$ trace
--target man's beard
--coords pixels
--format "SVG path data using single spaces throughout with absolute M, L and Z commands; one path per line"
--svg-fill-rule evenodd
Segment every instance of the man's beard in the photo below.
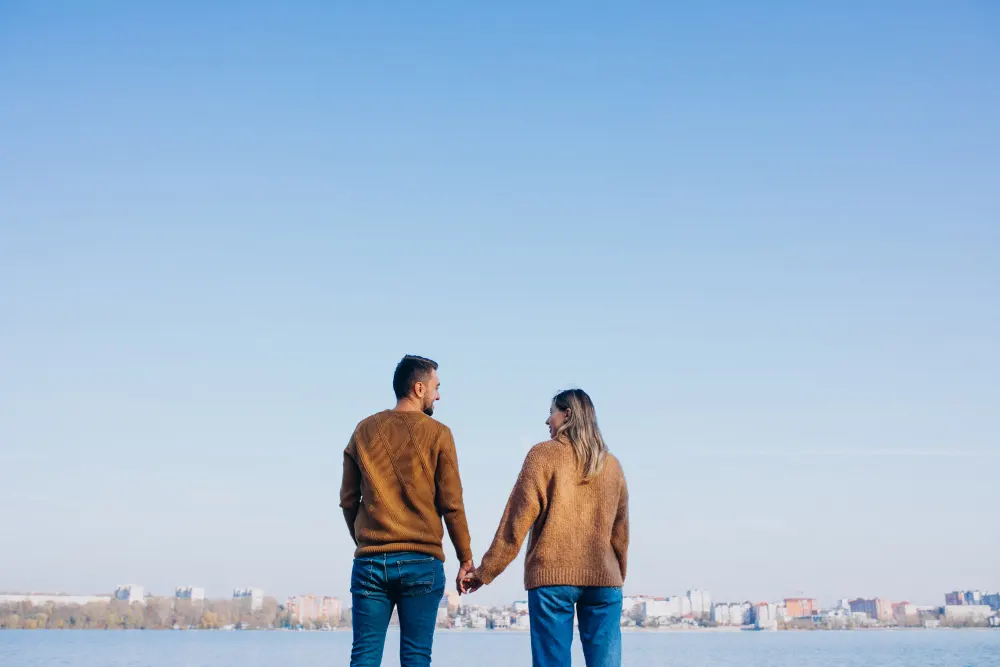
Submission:
M 428 416 L 432 416 L 434 411 L 434 407 L 433 404 L 429 406 L 428 406 L 423 409 L 423 413 Z

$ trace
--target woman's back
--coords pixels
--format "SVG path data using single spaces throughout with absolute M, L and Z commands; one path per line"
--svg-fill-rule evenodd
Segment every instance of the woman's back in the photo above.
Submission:
M 531 532 L 525 565 L 525 578 L 531 617 L 531 642 L 534 667 L 560 667 L 571 663 L 574 612 L 578 617 L 581 642 L 588 667 L 621 667 L 621 590 L 626 574 L 629 537 L 627 488 L 620 464 L 609 452 L 597 423 L 596 412 L 590 397 L 581 389 L 569 389 L 554 396 L 546 423 L 552 440 L 538 444 L 528 453 L 492 545 L 468 581 L 472 592 L 497 577 L 516 556 L 525 537 Z
M 580 465 L 571 445 L 564 440 L 551 440 L 535 446 L 528 454 L 493 544 L 477 572 L 486 584 L 515 557 L 527 531 L 530 535 L 525 565 L 525 585 L 528 590 L 544 586 L 622 586 L 626 572 L 628 537 L 628 494 L 621 466 L 614 456 L 607 452 L 601 470 L 591 479 L 584 481 Z

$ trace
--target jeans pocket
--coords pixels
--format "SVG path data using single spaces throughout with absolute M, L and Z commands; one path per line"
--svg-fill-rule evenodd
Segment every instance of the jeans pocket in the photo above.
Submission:
M 429 594 L 437 588 L 444 588 L 443 564 L 434 557 L 417 558 L 398 561 L 401 595 L 410 597 Z
M 355 559 L 352 570 L 350 593 L 367 597 L 378 590 L 379 586 L 374 573 L 375 563 L 369 559 Z

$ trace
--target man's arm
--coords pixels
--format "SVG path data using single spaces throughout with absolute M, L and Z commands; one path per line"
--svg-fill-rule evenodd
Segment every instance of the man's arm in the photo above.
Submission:
M 356 454 L 356 442 L 355 435 L 352 435 L 348 445 L 344 452 L 343 474 L 340 498 L 340 505 L 343 511 L 350 535 L 357 546 L 357 538 L 355 532 L 355 522 L 360 508 L 361 496 L 361 472 L 355 458 Z
M 436 493 L 435 502 L 438 513 L 442 516 L 459 559 L 463 566 L 469 564 L 471 569 L 472 555 L 471 542 L 464 505 L 463 491 L 459 472 L 457 454 L 453 437 L 449 429 L 445 427 L 440 437 L 437 464 L 435 471 L 435 479 Z

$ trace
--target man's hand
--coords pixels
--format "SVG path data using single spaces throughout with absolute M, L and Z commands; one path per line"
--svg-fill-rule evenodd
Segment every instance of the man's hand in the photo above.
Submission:
M 462 582 L 463 591 L 467 594 L 473 593 L 480 589 L 484 584 L 478 574 L 477 570 L 473 569 L 465 577 Z
M 456 582 L 456 588 L 460 596 L 461 595 L 470 592 L 466 588 L 465 580 L 468 578 L 469 574 L 475 570 L 474 561 L 470 560 L 461 563 Z
M 344 509 L 343 512 L 351 538 L 356 546 L 358 545 L 356 534 L 355 524 L 358 512 L 357 509 Z

